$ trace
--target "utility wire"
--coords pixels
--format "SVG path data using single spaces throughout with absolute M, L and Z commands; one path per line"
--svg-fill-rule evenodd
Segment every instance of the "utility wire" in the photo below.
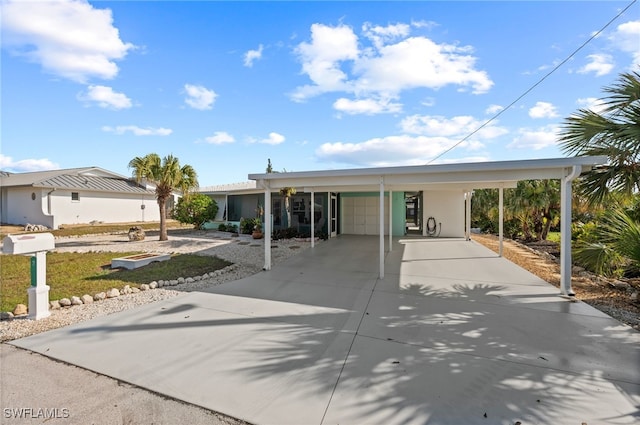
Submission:
M 637 0 L 633 0 L 626 7 L 610 20 L 599 30 L 595 33 L 567 57 L 557 65 L 528 89 L 503 109 L 497 113 L 455 144 L 433 158 L 427 162 L 427 165 L 433 162 L 446 154 L 467 140 L 483 128 L 495 120 L 532 91 L 552 74 L 567 62 L 588 44 L 597 37 L 608 27 L 623 14 L 633 5 L 637 2 Z

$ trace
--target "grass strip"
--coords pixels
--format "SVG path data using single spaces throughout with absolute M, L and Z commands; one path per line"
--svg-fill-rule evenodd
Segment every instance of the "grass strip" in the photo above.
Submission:
M 182 254 L 173 255 L 168 261 L 152 263 L 148 265 L 134 270 L 114 269 L 110 267 L 112 259 L 142 253 L 138 252 L 115 253 L 111 252 L 81 253 L 63 253 L 49 252 L 47 256 L 47 283 L 50 287 L 50 300 L 74 296 L 91 295 L 116 287 L 120 289 L 127 284 L 133 287 L 156 280 L 168 280 L 199 275 L 221 269 L 232 264 L 216 257 Z M 9 255 L 0 255 L 0 311 L 12 311 L 18 303 L 28 304 L 27 290 L 30 285 L 30 260 L 29 256 Z

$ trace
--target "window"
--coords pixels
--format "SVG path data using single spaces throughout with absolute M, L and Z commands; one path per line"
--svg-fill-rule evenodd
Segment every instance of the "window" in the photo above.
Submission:
M 71 200 L 74 201 L 78 202 L 80 199 L 79 192 L 71 192 Z

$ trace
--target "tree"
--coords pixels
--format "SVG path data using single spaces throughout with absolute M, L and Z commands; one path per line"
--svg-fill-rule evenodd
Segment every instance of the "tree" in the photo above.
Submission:
M 218 211 L 218 205 L 212 198 L 203 194 L 200 193 L 189 196 L 180 198 L 174 210 L 173 217 L 182 223 L 192 224 L 197 228 L 202 228 L 203 224 L 210 220 L 214 219 Z
M 188 197 L 191 190 L 198 187 L 197 175 L 194 169 L 189 165 L 185 165 L 181 167 L 178 159 L 172 155 L 168 155 L 162 159 L 154 152 L 143 157 L 136 157 L 131 160 L 127 166 L 133 170 L 133 176 L 137 182 L 147 181 L 154 184 L 157 202 L 159 206 L 160 218 L 160 241 L 168 240 L 166 224 L 166 203 L 168 198 L 172 196 L 175 191 L 181 191 L 184 197 Z
M 279 190 L 280 195 L 284 196 L 284 205 L 287 221 L 287 227 L 291 227 L 291 217 L 290 200 L 291 196 L 296 193 L 296 189 L 293 187 L 284 187 Z M 274 173 L 273 168 L 270 159 L 268 159 L 268 164 L 266 170 L 267 173 Z
M 602 90 L 610 95 L 602 99 L 604 109 L 601 113 L 586 109 L 579 109 L 576 113 L 565 120 L 560 135 L 560 148 L 565 153 L 575 155 L 606 155 L 609 159 L 608 164 L 596 167 L 581 179 L 579 188 L 592 204 L 601 203 L 613 192 L 621 192 L 628 196 L 640 191 L 640 75 L 637 71 L 622 74 L 616 84 Z

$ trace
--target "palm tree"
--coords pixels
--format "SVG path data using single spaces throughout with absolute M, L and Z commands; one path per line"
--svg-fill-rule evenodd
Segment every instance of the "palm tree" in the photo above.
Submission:
M 187 197 L 190 191 L 198 187 L 197 175 L 194 169 L 189 165 L 185 165 L 181 167 L 178 159 L 172 155 L 167 156 L 162 159 L 154 152 L 143 157 L 135 157 L 129 162 L 128 167 L 133 169 L 133 176 L 138 183 L 145 181 L 153 183 L 156 187 L 155 191 L 160 214 L 160 241 L 164 241 L 168 240 L 166 224 L 166 200 L 177 190 L 181 191 L 183 196 Z
M 630 269 L 637 273 L 640 269 L 640 221 L 634 219 L 632 210 L 619 207 L 612 209 L 606 210 L 593 236 L 591 241 L 579 241 L 575 251 L 575 260 L 599 274 L 610 275 L 618 275 L 623 273 L 625 269 Z
M 609 163 L 598 167 L 585 175 L 580 184 L 580 189 L 592 204 L 601 203 L 611 192 L 621 192 L 629 196 L 640 190 L 640 74 L 636 71 L 622 74 L 617 83 L 602 90 L 610 95 L 602 99 L 605 109 L 600 113 L 587 109 L 581 109 L 573 115 L 566 119 L 560 134 L 560 147 L 563 152 L 574 155 L 606 155 L 609 159 Z
M 284 199 L 284 205 L 287 221 L 287 227 L 291 227 L 291 217 L 290 200 L 291 196 L 296 193 L 296 189 L 293 187 L 284 187 L 279 190 L 280 195 L 282 195 Z M 277 171 L 274 171 L 271 162 L 268 158 L 268 164 L 266 169 L 266 173 L 277 173 Z
M 524 181 L 519 181 L 516 188 L 507 190 L 505 198 L 506 214 L 508 218 L 515 219 L 520 222 L 522 232 L 525 240 L 531 240 L 535 239 L 539 241 L 546 239 L 552 225 L 557 223 L 559 209 L 560 197 L 559 180 L 526 180 Z
M 284 206 L 286 214 L 287 220 L 287 227 L 291 227 L 292 220 L 291 219 L 291 215 L 290 200 L 291 196 L 296 193 L 296 189 L 292 187 L 285 187 L 280 189 L 279 193 L 283 196 L 284 200 Z

